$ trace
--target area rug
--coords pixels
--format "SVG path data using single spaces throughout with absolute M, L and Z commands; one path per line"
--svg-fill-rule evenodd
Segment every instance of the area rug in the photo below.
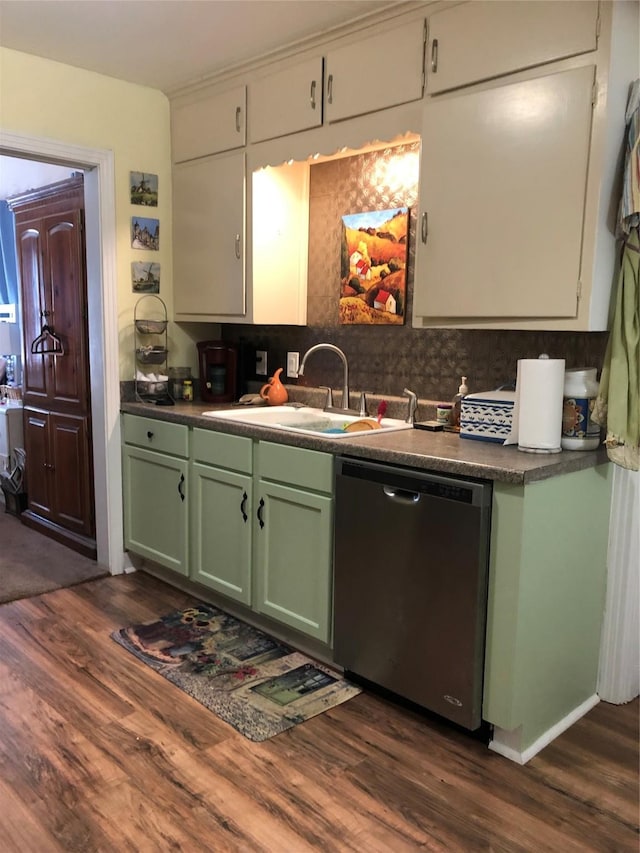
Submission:
M 34 530 L 22 524 L 19 518 L 5 512 L 0 502 L 0 604 L 31 597 L 106 576 L 110 573 L 107 568 Z
M 193 607 L 171 613 L 155 621 L 118 630 L 110 634 L 113 639 L 143 662 L 165 677 L 252 741 L 264 741 L 356 696 L 361 690 L 336 673 L 253 627 L 210 605 L 199 603 Z

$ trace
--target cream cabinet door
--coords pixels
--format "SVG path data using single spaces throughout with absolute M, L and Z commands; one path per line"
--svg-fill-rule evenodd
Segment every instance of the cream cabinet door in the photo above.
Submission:
M 182 101 L 178 100 L 171 104 L 171 112 L 172 161 L 177 163 L 241 147 L 246 144 L 246 87 L 242 85 L 217 94 L 192 96 Z
M 420 19 L 390 27 L 378 34 L 353 39 L 353 43 L 327 51 L 326 57 L 325 98 L 325 121 L 334 122 L 348 118 L 369 113 L 422 98 L 424 87 L 424 56 L 426 33 L 424 20 Z
M 414 325 L 428 325 L 447 318 L 555 318 L 576 316 L 586 184 L 591 130 L 594 66 L 586 66 L 538 78 L 430 101 L 425 107 L 422 140 L 420 191 L 420 215 L 414 291 Z
M 173 171 L 173 199 L 174 311 L 177 320 L 205 320 L 227 315 L 233 316 L 242 315 L 245 310 L 244 270 L 245 198 L 245 152 L 233 152 L 175 165 Z
M 433 14 L 428 21 L 429 36 L 427 68 L 427 94 L 433 94 L 582 53 L 595 50 L 597 45 L 598 0 L 554 0 L 548 3 L 537 0 L 507 0 L 501 3 L 494 0 L 474 0 Z
M 322 57 L 315 57 L 250 82 L 248 90 L 248 133 L 250 142 L 258 142 L 316 127 L 322 125 L 323 62 Z

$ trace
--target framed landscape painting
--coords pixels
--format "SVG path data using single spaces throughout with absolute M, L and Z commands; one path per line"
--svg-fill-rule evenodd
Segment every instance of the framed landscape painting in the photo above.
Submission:
M 372 211 L 342 216 L 340 315 L 340 324 L 389 324 L 402 325 L 405 320 L 406 298 L 406 274 L 409 207 L 402 207 L 379 211 Z
M 140 172 L 130 172 L 130 198 L 131 204 L 157 207 L 158 203 L 158 176 L 155 174 Z

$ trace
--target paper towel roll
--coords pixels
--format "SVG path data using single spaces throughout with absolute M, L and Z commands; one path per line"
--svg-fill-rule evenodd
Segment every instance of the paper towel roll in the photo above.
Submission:
M 517 365 L 518 435 L 518 448 L 526 452 L 553 453 L 561 451 L 561 444 L 565 359 L 552 359 L 542 356 L 537 359 L 520 359 Z

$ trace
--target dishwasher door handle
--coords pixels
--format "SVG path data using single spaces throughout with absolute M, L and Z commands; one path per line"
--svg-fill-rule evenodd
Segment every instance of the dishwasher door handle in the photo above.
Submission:
M 421 493 L 400 489 L 395 489 L 384 485 L 383 490 L 385 495 L 389 498 L 398 502 L 408 504 L 416 504 L 420 501 Z

